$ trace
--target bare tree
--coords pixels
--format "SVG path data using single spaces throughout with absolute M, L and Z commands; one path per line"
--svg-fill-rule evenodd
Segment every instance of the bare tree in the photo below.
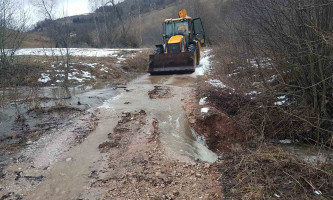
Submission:
M 24 31 L 26 30 L 27 16 L 24 10 L 20 9 L 19 5 L 10 0 L 2 0 L 0 3 L 0 49 L 1 63 L 4 64 L 13 63 L 13 57 L 16 51 L 21 45 L 24 39 L 25 35 Z
M 54 61 L 58 64 L 59 67 L 63 69 L 64 74 L 63 85 L 67 92 L 67 95 L 70 96 L 70 93 L 68 89 L 69 85 L 69 79 L 68 81 L 70 70 L 70 58 L 71 60 L 70 49 L 72 43 L 71 30 L 70 26 L 67 22 L 63 23 L 57 22 L 55 18 L 56 14 L 56 0 L 35 0 L 34 4 L 39 10 L 39 11 L 49 22 L 48 34 L 51 39 L 55 42 L 58 53 L 60 51 L 61 56 L 58 56 L 56 52 L 52 49 Z
M 289 123 L 283 122 L 271 121 L 271 125 L 285 123 L 287 127 L 301 122 L 311 127 L 307 134 L 312 141 L 333 145 L 333 134 L 332 130 L 333 124 L 333 89 L 332 85 L 333 69 L 333 50 L 332 41 L 333 19 L 333 2 L 329 0 L 304 1 L 300 0 L 243 0 L 230 3 L 233 7 L 233 13 L 222 11 L 221 18 L 222 35 L 215 41 L 224 42 L 223 38 L 228 37 L 235 44 L 239 43 L 237 50 L 245 49 L 238 59 L 244 57 L 248 62 L 248 68 L 252 67 L 249 62 L 255 62 L 257 67 L 251 71 L 255 71 L 256 77 L 260 78 L 267 98 L 275 99 L 280 96 L 285 96 L 288 100 L 289 105 L 274 105 L 269 101 L 262 102 L 263 114 L 261 115 L 266 117 L 259 123 L 266 124 L 273 118 L 268 113 L 270 109 L 274 112 L 278 109 L 279 113 L 275 115 L 285 116 L 285 119 L 290 119 Z M 262 58 L 270 58 L 270 66 L 278 80 L 277 85 L 268 85 L 270 77 L 263 73 L 268 71 L 261 63 Z M 293 134 L 300 132 L 300 127 L 295 127 L 286 131 L 294 130 Z M 226 20 L 223 13 L 229 13 Z M 249 79 L 248 75 L 243 79 Z

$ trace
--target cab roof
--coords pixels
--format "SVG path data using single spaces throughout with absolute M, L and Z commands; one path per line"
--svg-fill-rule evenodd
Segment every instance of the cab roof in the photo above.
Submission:
M 167 19 L 163 22 L 171 22 L 175 21 L 188 20 L 192 20 L 192 17 L 187 16 L 183 18 L 169 19 Z

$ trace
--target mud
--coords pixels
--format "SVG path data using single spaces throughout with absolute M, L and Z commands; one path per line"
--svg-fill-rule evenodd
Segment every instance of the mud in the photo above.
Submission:
M 190 92 L 184 100 L 184 109 L 186 112 L 187 118 L 189 119 L 190 125 L 195 131 L 199 133 L 204 137 L 209 148 L 210 149 L 215 152 L 220 153 L 233 151 L 237 151 L 241 150 L 243 145 L 246 141 L 245 134 L 243 134 L 241 130 L 238 129 L 237 124 L 230 118 L 226 115 L 217 110 L 214 106 L 208 104 L 200 105 L 198 101 L 195 97 L 196 96 L 195 92 Z M 203 114 L 200 109 L 204 107 L 209 108 L 209 112 Z
M 77 105 L 77 99 L 66 99 L 73 102 L 78 109 L 94 94 L 93 100 L 100 102 L 105 92 L 109 91 L 112 96 L 96 109 L 89 109 L 89 115 L 82 113 L 60 126 L 47 134 L 42 134 L 38 140 L 30 142 L 18 156 L 13 159 L 5 170 L 5 177 L 0 180 L 5 187 L 0 191 L 0 196 L 10 195 L 9 199 L 17 196 L 27 199 L 98 199 L 102 198 L 109 199 L 151 199 L 159 197 L 168 198 L 188 198 L 192 199 L 207 198 L 214 199 L 221 196 L 219 186 L 216 181 L 219 175 L 212 165 L 204 162 L 213 162 L 217 159 L 217 155 L 210 151 L 205 144 L 205 140 L 190 127 L 186 116 L 182 108 L 182 99 L 192 90 L 190 81 L 196 80 L 190 75 L 150 77 L 146 74 L 126 86 L 111 90 L 97 90 L 92 93 L 83 93 L 80 97 L 81 105 Z M 94 114 L 99 120 L 96 130 L 82 138 L 77 146 L 77 130 L 94 121 L 88 117 Z M 154 90 L 154 86 L 169 88 L 172 94 L 169 98 L 163 98 L 151 99 L 147 93 Z M 22 173 L 21 176 L 30 178 L 20 178 L 16 180 L 17 172 Z M 191 188 L 195 188 L 197 192 L 193 192 Z M 132 190 L 135 186 L 139 190 Z M 89 125 L 87 130 L 91 130 Z
M 151 99 L 155 99 L 168 98 L 172 97 L 172 93 L 170 87 L 160 86 L 154 86 L 154 89 L 150 91 L 148 91 L 148 94 Z
M 214 163 L 219 157 L 209 149 L 204 138 L 191 127 L 183 108 L 183 99 L 191 93 L 196 77 L 192 75 L 153 76 L 145 75 L 124 86 L 91 91 L 78 94 L 71 98 L 64 96 L 60 100 L 70 107 L 71 118 L 63 118 L 61 123 L 57 126 L 52 126 L 42 133 L 37 130 L 33 135 L 38 139 L 25 141 L 22 150 L 9 156 L 9 164 L 4 171 L 4 176 L 0 181 L 0 197 L 12 199 L 148 199 L 221 199 L 221 190 L 218 180 L 220 175 Z M 51 109 L 54 100 L 52 96 L 45 96 L 42 110 L 34 109 L 28 113 L 37 117 L 53 113 L 65 112 L 66 106 L 60 106 L 55 109 Z
M 113 132 L 109 134 L 110 141 L 104 143 L 100 146 L 103 150 L 106 162 L 104 167 L 91 172 L 94 176 L 91 182 L 91 187 L 84 196 L 88 197 L 96 191 L 102 191 L 102 199 L 198 199 L 202 198 L 209 199 L 219 199 L 221 196 L 221 190 L 217 180 L 218 176 L 217 169 L 208 164 L 200 163 L 189 164 L 167 158 L 163 149 L 163 145 L 159 142 L 158 135 L 159 134 L 156 120 L 147 115 L 145 111 L 135 111 L 123 113 Z M 104 150 L 107 146 L 107 151 Z

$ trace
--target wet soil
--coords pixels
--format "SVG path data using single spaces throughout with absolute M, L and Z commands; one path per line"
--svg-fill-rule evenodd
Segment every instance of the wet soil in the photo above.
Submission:
M 160 199 L 197 199 L 201 198 L 214 199 L 221 197 L 221 189 L 217 181 L 219 174 L 213 164 L 205 162 L 214 162 L 218 156 L 208 149 L 203 138 L 198 135 L 189 125 L 186 115 L 182 108 L 183 99 L 192 89 L 194 77 L 190 75 L 153 77 L 145 75 L 132 82 L 125 87 L 114 91 L 113 97 L 103 103 L 101 107 L 89 109 L 90 115 L 95 115 L 99 120 L 95 131 L 86 136 L 78 145 L 73 143 L 77 135 L 76 129 L 91 121 L 88 116 L 74 117 L 72 122 L 59 129 L 48 137 L 45 135 L 25 148 L 17 158 L 13 159 L 5 171 L 5 176 L 1 180 L 0 197 L 31 199 Z M 170 88 L 172 95 L 167 98 L 150 99 L 148 92 L 154 90 L 155 86 Z M 84 102 L 83 98 L 79 101 Z
M 200 105 L 198 101 L 195 97 L 196 95 L 195 91 L 190 92 L 184 100 L 184 109 L 189 120 L 190 126 L 197 132 L 202 134 L 205 139 L 208 146 L 212 151 L 219 153 L 234 151 L 239 151 L 247 140 L 246 135 L 238 128 L 236 123 L 227 115 L 223 113 L 218 110 L 213 106 L 206 103 L 204 105 Z M 202 113 L 201 110 L 203 108 L 208 108 L 209 112 Z
M 154 89 L 150 91 L 148 91 L 148 94 L 151 99 L 158 99 L 165 98 L 169 98 L 173 95 L 172 94 L 170 87 L 154 86 Z
M 113 132 L 109 134 L 110 141 L 106 142 L 99 146 L 105 157 L 107 164 L 98 170 L 93 170 L 91 173 L 92 179 L 91 184 L 91 188 L 85 192 L 88 197 L 92 194 L 94 190 L 104 191 L 102 195 L 102 199 L 198 199 L 202 198 L 209 199 L 217 199 L 221 197 L 220 188 L 217 180 L 219 175 L 216 168 L 212 165 L 208 163 L 188 163 L 182 162 L 165 157 L 164 149 L 158 138 L 159 131 L 156 119 L 154 119 L 147 115 L 145 111 L 128 112 L 124 113 L 115 128 Z

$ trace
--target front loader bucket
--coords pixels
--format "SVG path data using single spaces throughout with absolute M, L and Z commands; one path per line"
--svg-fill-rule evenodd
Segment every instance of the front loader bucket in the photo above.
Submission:
M 182 72 L 192 73 L 195 71 L 194 58 L 194 53 L 192 52 L 184 52 L 180 53 L 172 53 L 166 54 L 150 55 L 149 58 L 149 69 L 148 73 L 152 74 L 175 73 L 184 73 Z

